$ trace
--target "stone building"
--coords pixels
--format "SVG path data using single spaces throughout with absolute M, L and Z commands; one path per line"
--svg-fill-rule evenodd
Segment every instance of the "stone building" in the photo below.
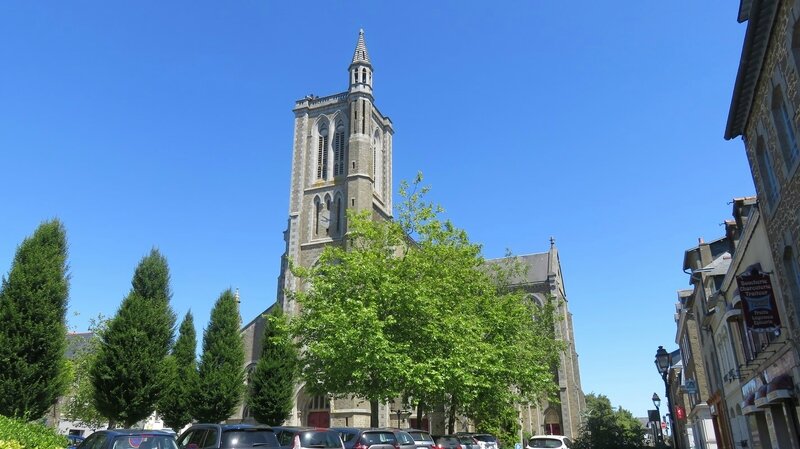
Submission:
M 298 308 L 284 292 L 302 289 L 302 283 L 290 273 L 289 260 L 302 266 L 313 266 L 327 245 L 342 245 L 347 231 L 346 210 L 369 211 L 375 220 L 392 219 L 392 121 L 377 108 L 373 94 L 373 68 L 361 30 L 348 71 L 349 86 L 346 91 L 325 97 L 309 96 L 297 101 L 293 110 L 295 116 L 288 227 L 284 234 L 286 248 L 282 258 L 276 303 L 289 315 L 297 314 Z M 570 354 L 562 357 L 562 366 L 557 373 L 561 388 L 561 404 L 548 404 L 538 409 L 525 410 L 524 418 L 533 433 L 561 433 L 576 436 L 584 401 L 573 340 L 572 321 L 567 308 L 557 251 L 554 245 L 548 253 L 522 257 L 531 265 L 532 277 L 519 282 L 534 295 L 552 294 L 563 302 L 561 312 L 564 319 L 558 333 L 570 343 Z M 379 426 L 437 425 L 435 415 L 421 423 L 412 422 L 410 410 L 404 410 L 401 403 L 374 404 L 355 398 L 334 399 L 306 394 L 303 385 L 297 385 L 294 410 L 286 425 L 337 426 L 370 426 L 372 414 L 377 413 Z M 265 319 L 262 314 L 244 326 L 242 332 L 246 350 L 246 369 L 251 371 L 260 356 Z M 251 416 L 245 405 L 232 419 L 251 420 Z M 456 430 L 469 430 L 470 424 L 464 420 Z
M 763 398 L 758 405 L 743 404 L 744 409 L 763 414 L 765 428 L 784 429 L 792 435 L 794 447 L 798 447 L 799 423 L 798 393 L 800 325 L 798 314 L 800 310 L 800 204 L 800 146 L 797 139 L 800 119 L 800 0 L 740 0 L 738 21 L 748 23 L 725 134 L 726 139 L 742 137 L 757 193 L 760 218 L 763 222 L 775 270 L 768 273 L 775 287 L 774 292 L 785 313 L 776 334 L 790 347 L 782 356 L 758 362 L 758 368 L 743 373 L 745 385 L 742 392 L 745 399 L 752 393 L 757 397 L 761 389 L 750 391 L 761 383 L 765 390 L 777 389 L 776 382 L 788 378 L 793 386 L 790 397 L 769 403 Z M 784 446 L 776 432 L 769 433 L 763 447 Z

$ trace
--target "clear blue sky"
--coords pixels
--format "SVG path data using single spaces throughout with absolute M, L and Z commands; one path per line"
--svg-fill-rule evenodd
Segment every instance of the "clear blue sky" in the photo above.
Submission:
M 66 224 L 70 246 L 70 324 L 83 331 L 92 315 L 112 315 L 129 289 L 134 266 L 155 245 L 168 257 L 172 275 L 173 306 L 180 317 L 190 308 L 201 330 L 220 291 L 240 287 L 244 322 L 274 303 L 288 209 L 294 101 L 308 94 L 326 95 L 344 91 L 358 29 L 363 27 L 374 68 L 376 105 L 395 123 L 394 180 L 411 179 L 420 169 L 450 218 L 484 246 L 485 257 L 546 251 L 550 235 L 558 239 L 585 391 L 608 395 L 613 404 L 645 417 L 653 391 L 664 392 L 652 361 L 658 345 L 676 349 L 673 316 L 677 290 L 689 286 L 682 269 L 683 250 L 723 235 L 731 198 L 755 192 L 741 141 L 724 141 L 723 134 L 745 28 L 736 22 L 738 2 L 713 0 L 670 2 L 464 2 L 410 2 L 10 1 L 0 2 L 0 266 L 7 273 L 16 247 L 43 220 L 57 216 Z

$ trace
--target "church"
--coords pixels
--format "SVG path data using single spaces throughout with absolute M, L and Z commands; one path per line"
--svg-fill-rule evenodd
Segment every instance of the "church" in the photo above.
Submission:
M 289 260 L 301 266 L 312 266 L 327 245 L 342 244 L 347 230 L 346 211 L 369 211 L 375 221 L 392 219 L 392 148 L 393 126 L 391 120 L 377 108 L 373 94 L 373 69 L 362 29 L 348 71 L 348 90 L 324 97 L 306 96 L 294 104 L 294 131 L 288 225 L 284 233 L 285 249 L 281 262 L 276 303 L 263 312 L 279 306 L 290 316 L 298 313 L 297 305 L 283 292 L 301 290 L 302 282 L 289 271 Z M 535 300 L 543 301 L 546 295 L 553 295 L 560 303 L 557 337 L 565 341 L 569 349 L 562 356 L 556 378 L 560 388 L 560 403 L 520 407 L 520 415 L 523 431 L 533 434 L 561 434 L 577 437 L 585 401 L 581 388 L 577 354 L 575 349 L 571 317 L 569 313 L 556 243 L 552 240 L 548 252 L 517 257 L 529 267 L 526 276 L 515 281 L 516 286 L 523 289 Z M 358 398 L 334 399 L 306 394 L 302 385 L 297 385 L 293 413 L 285 424 L 324 427 L 346 426 L 369 427 L 373 410 L 369 402 Z M 380 426 L 427 427 L 434 433 L 443 434 L 443 418 L 432 415 L 419 424 L 399 402 L 378 405 L 378 422 Z M 246 352 L 246 369 L 249 374 L 259 359 L 265 320 L 262 314 L 243 326 L 242 331 Z M 244 404 L 232 420 L 253 421 L 250 412 Z M 457 426 L 457 431 L 473 430 L 467 420 Z

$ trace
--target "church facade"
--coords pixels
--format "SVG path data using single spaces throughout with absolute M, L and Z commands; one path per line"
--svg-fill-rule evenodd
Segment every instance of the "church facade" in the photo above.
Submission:
M 392 121 L 377 108 L 373 94 L 373 68 L 361 30 L 348 72 L 349 85 L 347 91 L 323 97 L 308 96 L 294 103 L 294 132 L 288 226 L 284 234 L 286 247 L 282 259 L 275 307 L 279 306 L 290 316 L 298 313 L 298 306 L 283 292 L 301 290 L 302 282 L 290 273 L 289 260 L 301 266 L 313 266 L 327 245 L 342 245 L 347 231 L 346 210 L 369 211 L 376 220 L 392 219 Z M 562 366 L 557 373 L 561 388 L 561 404 L 550 404 L 521 410 L 522 425 L 532 434 L 559 433 L 576 436 L 583 403 L 576 355 L 574 351 L 571 316 L 567 309 L 557 252 L 552 244 L 549 258 L 521 256 L 534 265 L 547 260 L 546 265 L 528 271 L 537 275 L 529 279 L 519 279 L 519 286 L 534 295 L 553 295 L 562 302 L 562 326 L 556 333 L 569 341 L 570 354 L 562 356 Z M 400 403 L 378 404 L 376 411 L 369 402 L 356 398 L 334 399 L 306 394 L 302 385 L 297 385 L 294 410 L 286 425 L 369 427 L 373 411 L 377 412 L 379 425 L 408 427 L 412 422 Z M 246 350 L 246 369 L 252 370 L 259 358 L 265 321 L 262 314 L 244 326 L 242 332 Z M 253 419 L 244 404 L 232 419 L 247 421 Z M 429 421 L 435 433 L 438 420 L 433 415 Z M 469 423 L 465 422 L 456 430 L 469 430 Z M 547 275 L 540 280 L 542 269 Z

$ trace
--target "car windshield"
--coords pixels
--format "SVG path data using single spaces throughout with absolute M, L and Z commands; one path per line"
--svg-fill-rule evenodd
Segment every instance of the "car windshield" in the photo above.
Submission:
M 490 435 L 474 435 L 474 438 L 480 441 L 485 442 L 496 442 L 496 438 L 494 436 Z
M 459 439 L 461 443 L 468 444 L 473 444 L 473 438 L 470 436 L 459 436 Z
M 333 431 L 307 431 L 301 433 L 301 446 L 307 448 L 312 448 L 325 449 L 332 448 L 341 449 L 341 440 L 337 432 Z
M 428 441 L 432 443 L 433 439 L 429 433 L 425 432 L 412 432 L 414 431 L 410 432 L 409 433 L 415 441 Z
M 238 429 L 224 431 L 222 437 L 222 446 L 229 446 L 244 447 L 251 446 L 275 447 L 279 446 L 278 440 L 273 431 L 265 429 L 252 428 L 250 429 Z
M 117 436 L 114 441 L 112 449 L 178 449 L 174 437 L 166 435 L 150 435 L 145 434 L 139 435 Z
M 561 440 L 553 438 L 532 438 L 528 445 L 532 448 L 559 448 L 562 444 Z

